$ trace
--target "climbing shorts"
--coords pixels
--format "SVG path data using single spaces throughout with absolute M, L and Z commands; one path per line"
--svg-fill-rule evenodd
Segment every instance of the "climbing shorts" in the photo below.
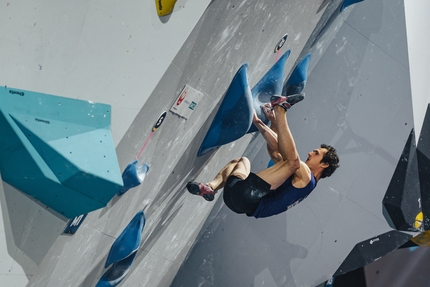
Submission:
M 245 213 L 249 216 L 252 216 L 257 207 L 259 203 L 261 198 L 270 192 L 270 184 L 269 184 L 255 174 L 251 172 L 246 179 L 242 179 L 238 177 L 234 176 L 229 176 L 224 187 L 223 198 L 224 202 L 230 209 L 236 213 L 241 214 Z

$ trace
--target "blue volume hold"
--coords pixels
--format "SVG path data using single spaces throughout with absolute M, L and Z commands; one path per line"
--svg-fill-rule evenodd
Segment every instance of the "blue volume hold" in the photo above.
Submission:
M 197 155 L 201 156 L 223 145 L 234 141 L 246 134 L 252 124 L 253 110 L 251 91 L 249 87 L 247 75 L 247 69 L 248 65 L 244 63 L 238 71 L 232 81 L 229 87 L 210 127 L 200 147 Z
M 282 94 L 287 96 L 296 94 L 300 94 L 303 90 L 306 84 L 307 78 L 307 73 L 311 57 L 311 53 L 308 53 L 297 65 L 293 71 L 286 84 L 284 87 L 284 90 Z
M 111 268 L 108 269 L 103 275 L 98 282 L 96 286 L 97 287 L 113 287 L 118 285 L 126 276 L 129 272 L 133 262 L 137 253 L 138 252 L 135 252 L 130 255 L 122 260 L 114 263 Z
M 268 120 L 261 108 L 262 104 L 269 103 L 272 95 L 280 95 L 282 91 L 283 82 L 284 78 L 284 74 L 285 64 L 290 54 L 290 50 L 287 50 L 279 59 L 251 90 L 253 101 L 253 107 L 257 113 L 257 117 L 262 120 L 266 124 L 268 124 Z M 251 133 L 257 131 L 257 128 L 252 124 L 250 128 L 246 133 Z
M 141 209 L 134 217 L 118 237 L 113 244 L 110 250 L 108 257 L 106 261 L 105 268 L 111 264 L 115 262 L 119 261 L 127 257 L 138 250 L 140 243 L 141 237 L 141 233 L 144 227 L 145 223 L 145 216 L 143 211 Z
M 145 216 L 143 211 L 139 211 L 134 217 L 115 241 L 111 247 L 105 264 L 105 268 L 112 264 L 109 270 L 106 271 L 100 279 L 96 286 L 97 287 L 111 287 L 116 286 L 123 280 L 130 270 L 140 245 L 141 237 L 141 233 L 145 225 Z
M 140 167 L 138 164 L 138 160 L 134 160 L 134 161 L 128 164 L 124 171 L 122 175 L 123 183 L 123 187 L 118 191 L 117 195 L 120 196 L 127 192 L 128 190 L 141 184 L 143 181 L 149 169 L 149 165 L 147 163 L 143 163 Z

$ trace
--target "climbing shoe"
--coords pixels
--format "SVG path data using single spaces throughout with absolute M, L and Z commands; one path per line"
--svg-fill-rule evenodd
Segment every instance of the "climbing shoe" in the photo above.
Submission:
M 296 94 L 288 96 L 285 96 L 275 95 L 271 97 L 271 101 L 270 103 L 272 107 L 276 106 L 280 106 L 287 110 L 292 106 L 297 103 L 303 100 L 305 95 L 304 93 L 299 93 L 301 94 Z
M 191 194 L 198 195 L 202 196 L 205 200 L 209 201 L 213 201 L 214 200 L 214 196 L 216 192 L 210 186 L 206 184 L 194 182 L 189 182 L 186 187 L 187 187 L 187 189 Z

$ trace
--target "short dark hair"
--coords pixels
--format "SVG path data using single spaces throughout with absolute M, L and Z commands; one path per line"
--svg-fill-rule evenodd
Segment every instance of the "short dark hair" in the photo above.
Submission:
M 321 144 L 321 148 L 323 148 L 327 150 L 327 151 L 324 155 L 321 161 L 321 163 L 326 163 L 330 165 L 322 171 L 321 175 L 321 178 L 330 177 L 339 166 L 339 158 L 334 147 L 325 144 Z

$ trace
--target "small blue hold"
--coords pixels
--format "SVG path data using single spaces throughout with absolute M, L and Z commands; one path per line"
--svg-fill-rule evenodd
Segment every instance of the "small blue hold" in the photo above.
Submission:
M 200 156 L 212 151 L 221 146 L 234 141 L 246 134 L 252 123 L 253 114 L 252 97 L 248 82 L 247 72 L 248 64 L 245 63 L 240 67 L 229 86 L 218 110 L 199 149 L 197 155 Z
M 96 287 L 113 287 L 118 285 L 127 275 L 131 268 L 140 245 L 141 238 L 141 234 L 144 228 L 146 220 L 143 210 L 139 211 L 125 228 L 112 245 L 105 263 L 105 269 L 110 265 L 112 266 L 105 272 L 97 283 Z
M 308 53 L 297 65 L 294 69 L 285 86 L 284 85 L 284 90 L 282 94 L 287 96 L 295 94 L 300 94 L 303 90 L 305 87 L 307 80 L 307 76 L 309 64 L 311 57 L 311 53 Z
M 141 233 L 144 227 L 146 221 L 143 211 L 139 211 L 122 232 L 113 244 L 111 248 L 105 264 L 105 268 L 111 264 L 126 258 L 130 255 L 137 250 L 140 244 L 141 237 Z
M 121 190 L 119 191 L 118 191 L 117 195 L 120 196 L 127 192 L 128 190 L 141 184 L 143 181 L 149 169 L 149 165 L 147 163 L 143 163 L 143 165 L 139 166 L 138 164 L 138 160 L 134 160 L 133 162 L 129 163 L 127 167 L 125 169 L 122 175 L 123 182 L 123 186 Z
M 137 252 L 135 252 L 130 255 L 122 260 L 119 261 L 114 263 L 103 275 L 100 279 L 95 287 L 114 287 L 118 285 L 126 276 L 129 272 L 136 255 L 137 255 Z
M 251 90 L 253 101 L 253 106 L 258 118 L 262 120 L 266 124 L 270 123 L 266 116 L 261 107 L 261 105 L 268 103 L 273 95 L 280 95 L 282 91 L 283 86 L 285 64 L 289 56 L 291 51 L 287 50 L 282 56 L 269 70 Z M 256 126 L 253 123 L 246 133 L 256 132 L 258 130 Z
M 344 1 L 341 7 L 340 12 L 341 12 L 346 8 L 349 6 L 359 2 L 365 1 L 363 0 L 344 0 Z

